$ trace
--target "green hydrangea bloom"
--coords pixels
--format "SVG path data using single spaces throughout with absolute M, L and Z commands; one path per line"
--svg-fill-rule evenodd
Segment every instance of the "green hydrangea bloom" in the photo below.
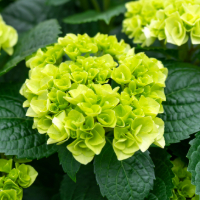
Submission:
M 3 200 L 9 200 L 7 199 L 12 200 L 19 200 L 17 198 L 17 194 L 16 190 L 10 189 L 12 190 L 0 190 L 0 199 Z
M 4 159 L 0 159 L 0 171 L 3 172 L 7 175 L 5 175 L 2 177 L 0 177 L 0 199 L 3 200 L 22 200 L 23 196 L 23 188 L 26 188 L 32 185 L 36 178 L 38 174 L 34 168 L 29 165 L 15 163 L 17 167 L 12 169 L 12 159 L 8 160 Z
M 138 1 L 130 2 L 126 4 L 127 11 L 125 15 L 126 18 L 123 22 L 123 30 L 130 38 L 134 38 L 134 43 L 142 43 L 142 46 L 149 46 L 154 43 L 156 39 L 160 40 L 164 40 L 166 42 L 180 46 L 188 41 L 189 35 L 191 38 L 192 44 L 200 44 L 200 6 L 200 2 L 197 0 L 140 0 Z
M 110 36 L 98 33 L 95 37 L 90 37 L 86 34 L 82 35 L 67 34 L 64 38 L 59 38 L 57 43 L 38 50 L 37 52 L 27 58 L 26 65 L 30 68 L 29 77 L 22 86 L 20 93 L 27 99 L 22 106 L 28 107 L 26 115 L 34 118 L 33 128 L 37 128 L 39 133 L 49 135 L 48 144 L 62 144 L 70 138 L 74 141 L 66 147 L 72 152 L 74 158 L 83 164 L 89 163 L 94 157 L 100 153 L 106 142 L 106 135 L 113 132 L 113 147 L 118 159 L 121 160 L 131 157 L 137 150 L 146 151 L 153 142 L 163 148 L 165 145 L 164 136 L 164 122 L 155 116 L 163 112 L 162 101 L 165 101 L 164 87 L 167 76 L 167 70 L 160 61 L 152 58 L 148 58 L 144 53 L 135 54 L 133 49 L 123 41 L 118 42 L 115 36 Z M 117 87 L 111 87 L 112 83 L 120 85 Z
M 191 173 L 187 171 L 187 167 L 185 163 L 180 160 L 182 159 L 178 158 L 173 161 L 172 162 L 174 166 L 173 166 L 172 170 L 175 175 L 175 176 L 173 179 L 174 188 L 173 191 L 173 196 L 169 199 L 174 200 L 184 200 L 188 199 L 195 200 L 199 200 L 199 196 L 195 194 L 196 187 L 195 186 L 191 184 Z
M 13 48 L 17 42 L 18 39 L 18 35 L 16 30 L 12 27 L 8 25 L 7 26 L 5 22 L 4 22 L 2 17 L 1 16 L 0 14 L 0 50 L 1 48 L 10 55 L 14 54 L 13 53 Z

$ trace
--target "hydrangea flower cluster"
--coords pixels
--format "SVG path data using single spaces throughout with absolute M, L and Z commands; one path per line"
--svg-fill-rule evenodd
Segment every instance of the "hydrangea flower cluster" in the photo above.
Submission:
M 1 16 L 0 14 L 0 50 L 1 48 L 10 55 L 14 54 L 13 53 L 13 48 L 17 42 L 18 38 L 18 35 L 15 29 L 12 27 L 8 25 L 6 25 L 6 24 L 3 20 Z
M 2 177 L 0 177 L 0 199 L 3 200 L 22 200 L 23 196 L 23 189 L 21 188 L 27 188 L 31 186 L 35 180 L 38 174 L 35 170 L 34 168 L 29 165 L 15 163 L 16 167 L 12 168 L 13 163 L 12 159 L 8 160 L 4 159 L 0 159 L 0 172 L 4 172 Z
M 175 175 L 175 176 L 173 179 L 174 188 L 173 191 L 173 197 L 171 197 L 171 200 L 184 200 L 189 199 L 194 200 L 198 200 L 200 199 L 198 195 L 195 194 L 196 187 L 195 186 L 191 184 L 191 173 L 187 171 L 187 167 L 185 163 L 180 160 L 182 159 L 178 158 L 173 161 L 172 162 L 174 166 L 173 166 L 172 170 Z
M 133 49 L 123 41 L 118 42 L 115 36 L 110 36 L 98 33 L 95 37 L 90 38 L 87 34 L 81 35 L 68 34 L 63 38 L 59 38 L 57 43 L 38 50 L 35 54 L 27 58 L 26 66 L 30 67 L 29 77 L 22 86 L 20 93 L 28 99 L 24 102 L 23 106 L 28 108 L 26 116 L 34 117 L 34 123 L 33 128 L 37 128 L 40 134 L 48 134 L 49 138 L 47 144 L 61 144 L 72 138 L 73 142 L 67 146 L 68 150 L 73 154 L 74 158 L 82 164 L 86 164 L 92 160 L 94 156 L 100 153 L 106 142 L 106 135 L 115 135 L 112 144 L 118 159 L 121 160 L 131 157 L 139 149 L 144 152 L 153 143 L 163 148 L 165 144 L 164 137 L 164 123 L 161 119 L 156 117 L 158 113 L 163 113 L 162 101 L 165 101 L 164 87 L 167 74 L 167 69 L 163 67 L 161 62 L 153 58 L 149 58 L 143 53 L 135 54 Z M 118 85 L 118 87 L 111 87 L 111 85 Z
M 166 42 L 174 44 L 180 46 L 188 41 L 189 35 L 191 38 L 192 44 L 200 44 L 200 0 L 140 0 L 138 1 L 130 2 L 126 4 L 127 11 L 125 15 L 126 18 L 123 23 L 123 30 L 130 38 L 134 38 L 134 43 L 142 43 L 142 46 L 149 46 L 154 43 L 155 39 L 161 40 L 165 40 Z

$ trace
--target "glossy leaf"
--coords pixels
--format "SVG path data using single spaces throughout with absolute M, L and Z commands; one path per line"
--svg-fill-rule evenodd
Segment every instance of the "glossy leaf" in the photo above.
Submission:
M 192 181 L 191 179 L 192 184 L 196 186 L 196 194 L 200 195 L 200 147 L 200 132 L 196 134 L 196 138 L 191 141 L 190 144 L 191 146 L 189 151 L 187 155 L 187 156 L 189 159 L 188 171 L 191 172 L 192 176 Z
M 46 20 L 50 18 L 49 14 L 53 12 L 53 9 L 51 7 L 46 5 L 46 0 L 19 0 L 21 1 L 16 1 L 12 3 L 3 10 L 2 14 L 3 18 L 6 22 L 7 23 L 12 26 L 20 33 L 22 33 L 31 29 L 35 26 L 41 22 Z
M 0 69 L 0 76 L 6 73 L 14 67 L 21 61 L 25 59 L 28 55 L 32 54 L 40 48 L 45 47 L 45 46 L 56 42 L 57 40 L 58 35 L 60 32 L 60 28 L 57 21 L 53 19 L 54 20 L 49 20 L 41 23 L 39 24 L 28 32 L 23 35 L 19 40 L 15 48 L 15 52 L 14 53 L 10 58 L 8 62 Z
M 38 159 L 43 157 L 47 157 L 57 151 L 57 145 L 46 145 L 47 136 L 39 134 L 35 129 L 32 129 L 33 122 L 31 118 L 25 116 L 26 110 L 22 107 L 23 99 L 24 98 L 19 95 L 19 91 L 21 84 L 2 84 L 1 82 L 0 87 L 0 145 L 0 152 L 6 155 L 15 155 L 19 158 Z
M 166 191 L 166 186 L 163 180 L 157 177 L 155 181 L 154 182 L 154 189 L 150 192 L 148 196 L 145 200 L 166 200 L 170 198 L 167 198 Z
M 141 47 L 139 44 L 135 49 L 136 53 L 141 52 L 147 51 L 148 52 L 154 52 L 158 54 L 159 53 L 160 53 L 166 56 L 170 56 L 174 58 L 177 58 L 178 56 L 178 50 L 174 49 L 165 48 L 167 49 L 165 49 L 161 47 Z
M 155 173 L 156 179 L 154 182 L 154 187 L 146 199 L 151 200 L 152 200 L 152 196 L 157 196 L 155 197 L 159 200 L 169 200 L 172 195 L 172 190 L 174 186 L 172 182 L 172 177 L 173 179 L 174 175 L 171 169 L 173 166 L 173 165 L 170 160 L 171 155 L 166 152 L 165 150 L 159 149 L 154 147 L 150 149 L 150 155 L 154 163 L 155 167 Z
M 100 155 L 95 157 L 94 168 L 95 166 L 95 172 L 98 185 L 99 184 L 102 195 L 107 197 L 110 200 L 119 200 L 123 199 L 135 200 L 135 199 L 139 200 L 143 200 L 147 196 L 149 192 L 153 187 L 153 181 L 155 177 L 154 172 L 154 166 L 147 150 L 145 153 L 139 152 L 141 151 L 136 152 L 133 156 L 128 159 L 122 161 L 118 161 L 116 156 L 113 150 L 111 145 L 107 143 L 107 144 L 103 149 Z
M 99 187 L 96 182 L 94 173 L 93 172 L 93 165 L 91 164 L 89 164 L 85 166 L 82 166 L 77 176 L 77 182 L 75 183 L 67 176 L 69 175 L 65 175 L 63 180 L 61 184 L 60 191 L 61 200 L 106 200 L 106 198 L 103 198 L 100 193 Z
M 68 147 L 66 147 L 68 143 L 65 143 L 61 145 L 58 148 L 58 154 L 60 162 L 65 173 L 67 173 L 70 178 L 75 182 L 76 182 L 76 174 L 78 171 L 81 165 L 80 163 L 75 160 L 72 154 L 67 148 Z
M 163 103 L 164 109 L 164 113 L 159 115 L 165 123 L 165 132 L 164 136 L 167 145 L 171 143 L 176 143 L 187 138 L 192 134 L 200 130 L 199 122 L 200 120 L 200 69 L 193 65 L 186 63 L 175 62 L 171 61 L 172 62 L 165 62 L 165 67 L 167 67 L 169 71 L 168 80 L 167 78 L 165 92 L 167 100 Z
M 68 17 L 63 20 L 66 23 L 73 24 L 77 24 L 90 22 L 94 21 L 103 20 L 108 24 L 110 23 L 111 18 L 125 12 L 125 8 L 124 4 L 112 8 L 108 10 L 101 13 L 97 12 L 98 11 L 91 10 L 78 14 L 73 15 Z
M 58 6 L 66 3 L 72 0 L 46 0 L 46 3 L 49 5 Z

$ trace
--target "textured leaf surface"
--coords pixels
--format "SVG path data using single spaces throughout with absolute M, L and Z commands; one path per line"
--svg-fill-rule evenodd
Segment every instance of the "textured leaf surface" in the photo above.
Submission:
M 60 192 L 61 200 L 106 200 L 106 198 L 104 198 L 101 196 L 99 187 L 96 182 L 94 173 L 93 172 L 93 165 L 91 164 L 87 164 L 89 165 L 83 166 L 83 164 L 78 174 L 77 175 L 77 181 L 75 184 L 66 174 L 61 184 Z
M 200 195 L 200 132 L 196 134 L 196 138 L 191 141 L 190 144 L 191 146 L 189 151 L 187 155 L 187 156 L 189 159 L 188 171 L 191 172 L 192 176 L 192 184 L 196 186 L 196 194 Z
M 187 138 L 192 134 L 200 130 L 200 72 L 200 68 L 197 67 L 190 64 L 185 63 L 173 62 L 168 62 L 164 65 L 169 69 L 169 74 L 166 83 L 165 93 L 166 95 L 167 101 L 163 102 L 164 110 L 165 112 L 159 116 L 164 120 L 165 124 L 165 135 L 166 144 L 176 143 Z
M 150 193 L 149 192 L 148 200 L 158 200 L 158 199 L 154 194 Z
M 49 14 L 51 13 L 53 9 L 45 4 L 46 0 L 19 0 L 12 3 L 3 10 L 2 14 L 3 18 L 6 22 L 8 24 L 15 28 L 19 33 L 29 30 L 39 23 L 49 18 Z
M 46 0 L 46 3 L 49 5 L 58 6 L 68 2 L 72 0 Z
M 63 20 L 66 23 L 73 24 L 77 24 L 89 22 L 101 20 L 104 20 L 108 25 L 110 22 L 111 18 L 125 12 L 125 8 L 124 4 L 123 4 L 110 9 L 104 12 L 99 13 L 99 12 L 92 10 L 87 11 L 83 13 L 73 15 L 68 17 Z
M 156 179 L 154 182 L 154 187 L 150 194 L 154 194 L 148 196 L 147 200 L 151 200 L 155 198 L 155 196 L 157 200 L 169 200 L 172 195 L 172 190 L 174 186 L 172 182 L 172 177 L 173 179 L 174 175 L 171 169 L 173 166 L 173 165 L 170 161 L 170 159 L 171 155 L 169 154 L 164 150 L 153 147 L 154 148 L 150 148 L 150 155 L 152 159 L 155 166 L 155 175 Z
M 38 159 L 43 157 L 47 157 L 57 151 L 57 145 L 46 145 L 47 136 L 39 134 L 37 131 L 32 129 L 32 125 L 33 123 L 32 119 L 25 116 L 26 110 L 21 106 L 24 100 L 19 94 L 20 85 L 13 84 L 9 84 L 1 83 L 0 86 L 0 152 L 9 155 L 16 155 L 20 158 Z
M 67 143 L 63 143 L 65 144 L 59 145 L 58 150 L 58 154 L 60 162 L 61 166 L 62 165 L 64 172 L 68 174 L 69 177 L 75 182 L 76 182 L 76 174 L 78 171 L 81 165 L 80 163 L 76 161 L 72 155 L 72 153 L 65 147 L 69 144 Z
M 148 196 L 145 200 L 167 200 L 169 199 L 166 194 L 166 186 L 162 179 L 161 179 L 157 177 L 156 176 L 156 180 L 154 182 L 154 187 L 153 191 L 150 192 Z
M 15 66 L 21 61 L 25 59 L 28 55 L 32 54 L 40 48 L 45 47 L 45 46 L 56 42 L 57 40 L 58 35 L 60 32 L 60 28 L 56 20 L 49 20 L 39 24 L 34 28 L 28 32 L 23 35 L 19 40 L 16 46 L 14 54 L 12 55 L 10 59 L 0 70 L 0 76 L 4 74 L 10 70 Z
M 154 166 L 148 151 L 144 153 L 139 151 L 134 154 L 131 158 L 122 161 L 118 161 L 116 156 L 113 150 L 111 145 L 107 143 L 99 156 L 95 156 L 95 161 L 94 163 L 97 182 L 99 184 L 102 195 L 107 197 L 110 200 L 143 200 L 148 194 L 151 189 L 153 189 L 153 181 L 155 177 L 154 174 Z

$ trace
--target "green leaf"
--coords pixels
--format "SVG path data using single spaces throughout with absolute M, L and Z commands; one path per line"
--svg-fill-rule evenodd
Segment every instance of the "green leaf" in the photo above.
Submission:
M 178 57 L 178 50 L 176 49 L 168 49 L 167 47 L 167 49 L 159 47 L 142 47 L 139 45 L 136 47 L 135 48 L 136 53 L 147 51 L 159 53 L 163 53 L 162 54 L 170 56 L 176 58 Z
M 60 32 L 60 28 L 56 20 L 52 19 L 54 20 L 49 20 L 41 23 L 39 24 L 28 32 L 23 35 L 19 40 L 16 46 L 14 54 L 12 55 L 10 59 L 0 70 L 0 76 L 6 73 L 19 63 L 19 62 L 23 60 L 29 55 L 33 53 L 39 49 L 48 45 L 56 42 L 57 40 L 58 35 Z
M 147 150 L 145 153 L 138 151 L 130 158 L 122 161 L 118 161 L 116 156 L 111 145 L 107 143 L 103 149 L 100 155 L 95 156 L 95 160 L 94 164 L 96 177 L 98 184 L 99 184 L 102 195 L 107 197 L 110 200 L 135 200 L 135 199 L 139 200 L 143 200 L 148 194 L 151 189 L 153 189 L 153 181 L 155 177 L 154 172 L 154 166 Z
M 154 182 L 154 187 L 153 191 L 150 192 L 148 196 L 145 200 L 166 200 L 171 199 L 167 197 L 166 192 L 166 186 L 163 180 L 157 177 L 156 176 L 156 180 Z
M 187 156 L 189 160 L 188 171 L 191 172 L 192 176 L 192 181 L 191 179 L 192 184 L 196 186 L 196 194 L 200 195 L 200 132 L 196 134 L 196 138 L 191 141 L 190 144 L 191 146 L 187 155 Z
M 46 3 L 49 5 L 58 6 L 66 3 L 72 0 L 46 0 Z
M 80 163 L 75 160 L 72 154 L 66 147 L 68 143 L 63 143 L 65 144 L 59 145 L 58 154 L 60 162 L 60 163 L 62 166 L 65 173 L 67 173 L 70 178 L 75 182 L 76 182 L 76 174 L 78 171 L 81 165 Z
M 187 138 L 192 134 L 200 130 L 200 123 L 199 125 L 200 119 L 200 68 L 190 64 L 186 63 L 175 62 L 171 61 L 172 62 L 164 62 L 165 67 L 168 67 L 169 73 L 166 83 L 165 93 L 166 95 L 167 101 L 163 103 L 164 109 L 164 113 L 158 116 L 164 120 L 165 124 L 165 133 L 164 135 L 167 146 L 171 143 L 176 143 Z
M 158 149 L 157 147 L 154 147 L 150 148 L 150 154 L 152 159 L 155 166 L 155 175 L 156 179 L 154 182 L 154 187 L 150 194 L 154 194 L 148 196 L 147 200 L 152 200 L 153 198 L 151 197 L 156 196 L 157 200 L 169 200 L 172 195 L 172 190 L 174 186 L 172 182 L 172 177 L 173 179 L 174 175 L 171 169 L 173 166 L 173 165 L 170 161 L 170 159 L 171 155 L 166 152 L 166 151 L 162 149 Z
M 48 19 L 50 14 L 53 10 L 51 7 L 46 5 L 46 0 L 19 0 L 12 3 L 3 10 L 2 14 L 3 18 L 6 22 L 8 24 L 15 28 L 19 33 L 21 33 L 31 29 L 36 25 L 39 23 Z
M 108 25 L 110 22 L 111 18 L 125 12 L 126 9 L 125 8 L 124 3 L 123 5 L 119 5 L 108 10 L 100 13 L 96 11 L 92 10 L 87 11 L 82 13 L 73 15 L 68 17 L 63 20 L 66 23 L 73 24 L 77 24 L 89 22 L 101 20 L 104 20 Z
M 6 155 L 15 155 L 19 158 L 38 159 L 49 156 L 57 151 L 57 145 L 46 145 L 47 137 L 48 136 L 39 134 L 35 129 L 33 131 L 32 126 L 33 122 L 32 119 L 25 116 L 26 110 L 22 106 L 24 99 L 20 96 L 19 91 L 21 84 L 11 84 L 1 83 L 0 86 L 0 152 Z
M 7 62 L 10 56 L 6 53 L 4 53 L 6 52 L 1 49 L 0 54 L 0 68 Z
M 154 194 L 150 193 L 149 192 L 148 200 L 158 200 L 158 199 Z M 155 185 L 155 182 L 154 183 Z
M 83 166 L 83 164 L 78 174 L 77 175 L 77 181 L 75 184 L 66 174 L 61 184 L 60 191 L 61 200 L 106 200 L 106 199 L 101 196 L 99 188 L 96 182 L 94 173 L 93 172 L 93 165 L 91 164 L 87 164 L 89 165 Z

